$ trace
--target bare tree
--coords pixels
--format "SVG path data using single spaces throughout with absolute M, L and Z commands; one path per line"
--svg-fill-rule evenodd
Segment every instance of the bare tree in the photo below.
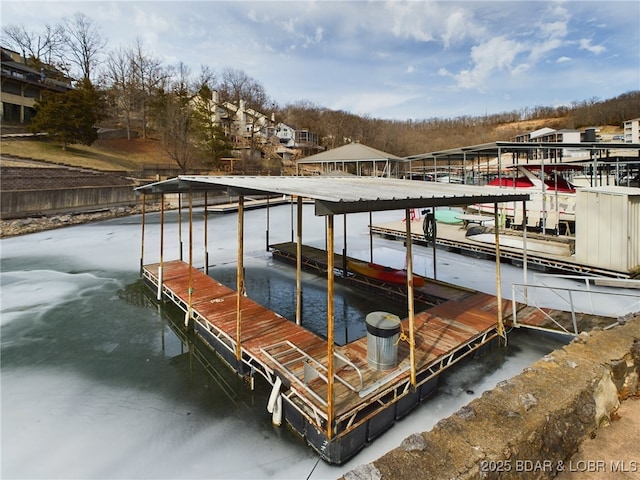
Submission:
M 63 48 L 65 44 L 65 39 L 64 28 L 60 25 L 53 25 L 45 24 L 41 32 L 28 31 L 23 25 L 7 25 L 2 28 L 3 42 L 9 47 L 18 50 L 24 58 L 32 61 L 38 66 L 41 64 L 61 66 L 63 55 Z
M 173 159 L 180 168 L 182 173 L 186 173 L 193 165 L 198 153 L 196 146 L 194 112 L 192 101 L 196 95 L 195 88 L 196 82 L 193 81 L 190 70 L 186 65 L 181 62 L 173 70 L 173 75 L 170 79 L 169 88 L 157 96 L 155 104 L 155 119 L 162 137 L 162 143 L 169 157 Z
M 132 115 L 135 113 L 140 95 L 136 84 L 134 72 L 135 68 L 133 56 L 133 51 L 120 48 L 110 53 L 107 60 L 105 76 L 109 85 L 116 104 L 116 109 L 124 114 L 127 133 L 127 138 L 131 141 Z
M 68 49 L 68 58 L 80 71 L 81 78 L 90 79 L 95 67 L 97 66 L 100 55 L 106 47 L 107 41 L 100 33 L 99 28 L 90 17 L 78 11 L 71 19 L 65 19 L 66 33 L 66 41 Z
M 152 99 L 155 94 L 161 91 L 169 76 L 169 71 L 163 67 L 160 60 L 154 57 L 146 51 L 141 40 L 137 39 L 136 44 L 133 50 L 133 57 L 134 73 L 137 86 L 140 92 L 140 106 L 142 125 L 142 138 L 147 138 L 147 124 L 150 104 Z
M 259 111 L 264 111 L 270 103 L 267 95 L 263 87 L 255 80 L 242 71 L 228 68 L 223 71 L 221 81 L 218 87 L 221 101 L 227 101 L 238 106 L 242 99 L 247 107 Z
M 181 98 L 173 93 L 166 95 L 165 104 L 165 120 L 162 126 L 162 138 L 163 144 L 167 153 L 176 163 L 184 174 L 192 167 L 196 152 L 192 139 L 193 112 L 191 106 Z

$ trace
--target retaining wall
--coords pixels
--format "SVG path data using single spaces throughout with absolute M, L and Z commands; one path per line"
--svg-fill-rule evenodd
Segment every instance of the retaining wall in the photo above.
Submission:
M 0 204 L 1 208 L 0 212 L 1 218 L 5 219 L 26 217 L 34 215 L 48 215 L 57 213 L 74 212 L 95 208 L 106 208 L 117 206 L 134 204 L 139 202 L 131 185 L 126 186 L 106 186 L 57 189 L 19 190 L 1 192 Z
M 411 435 L 397 448 L 370 464 L 360 466 L 344 475 L 344 480 L 429 479 L 528 479 L 551 478 L 560 472 L 585 438 L 611 419 L 621 399 L 639 393 L 640 355 L 640 315 L 610 330 L 583 333 L 568 345 L 546 356 L 521 373 L 474 400 L 453 415 L 440 421 L 431 431 Z

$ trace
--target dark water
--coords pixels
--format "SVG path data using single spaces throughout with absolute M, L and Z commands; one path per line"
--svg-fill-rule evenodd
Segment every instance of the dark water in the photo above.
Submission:
M 395 314 L 402 318 L 406 317 L 406 306 L 398 303 L 338 284 L 334 285 L 334 334 L 335 342 L 340 345 L 353 341 L 366 335 L 365 317 L 369 312 L 380 310 Z M 245 268 L 245 280 L 247 295 L 258 303 L 276 312 L 286 318 L 295 321 L 296 315 L 296 290 L 295 267 L 271 261 L 267 267 L 257 266 Z M 302 325 L 325 339 L 327 335 L 327 303 L 326 278 L 303 272 L 302 279 Z M 217 267 L 209 270 L 209 275 L 230 288 L 236 289 L 236 269 L 228 267 Z

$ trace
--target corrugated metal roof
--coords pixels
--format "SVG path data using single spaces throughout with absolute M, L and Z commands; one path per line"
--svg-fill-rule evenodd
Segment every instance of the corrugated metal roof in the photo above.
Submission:
M 478 203 L 499 203 L 513 201 L 524 201 L 529 199 L 528 193 L 515 189 L 427 182 L 371 177 L 318 177 L 284 176 L 274 177 L 266 176 L 256 177 L 234 176 L 182 176 L 136 188 L 137 193 L 171 193 L 195 191 L 217 191 L 226 190 L 235 195 L 255 195 L 266 194 L 299 196 L 315 199 L 316 215 L 321 215 L 443 206 L 460 206 Z

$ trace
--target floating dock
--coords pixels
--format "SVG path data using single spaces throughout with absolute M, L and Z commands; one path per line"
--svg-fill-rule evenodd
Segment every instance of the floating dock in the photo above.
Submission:
M 237 372 L 246 376 L 262 375 L 275 390 L 278 400 L 282 402 L 282 419 L 307 441 L 329 463 L 343 463 L 404 416 L 434 391 L 440 373 L 460 360 L 487 346 L 498 337 L 496 321 L 496 297 L 478 292 L 466 292 L 457 299 L 448 301 L 417 314 L 415 318 L 415 354 L 417 389 L 410 385 L 409 350 L 406 338 L 398 344 L 396 368 L 382 371 L 371 367 L 367 361 L 367 337 L 335 347 L 336 377 L 335 389 L 334 436 L 329 440 L 327 434 L 327 340 L 245 297 L 240 298 L 243 323 L 239 333 L 236 308 L 238 294 L 182 260 L 163 263 L 161 295 L 187 312 L 190 308 L 196 332 Z M 144 266 L 143 277 L 152 289 L 158 289 L 160 263 Z M 401 323 L 402 332 L 408 332 L 408 322 L 406 318 Z M 239 361 L 236 353 L 238 348 L 241 353 Z
M 527 251 L 526 256 L 528 265 L 536 269 L 585 275 L 597 275 L 622 279 L 629 278 L 629 273 L 584 264 L 575 260 L 572 255 L 570 239 L 564 236 L 543 236 L 529 233 L 527 237 Z M 437 230 L 436 245 L 442 249 L 469 256 L 480 258 L 495 259 L 495 243 L 474 240 L 474 236 L 466 236 L 467 231 L 462 225 L 438 223 Z M 508 229 L 500 233 L 500 255 L 501 261 L 510 262 L 517 266 L 522 266 L 524 261 L 524 254 L 523 249 L 509 243 L 508 239 L 515 239 L 522 245 L 522 232 Z M 402 220 L 381 224 L 371 225 L 371 232 L 388 238 L 402 240 L 406 240 L 406 228 Z M 422 220 L 413 221 L 412 236 L 413 241 L 420 244 L 425 244 L 426 240 L 422 228 Z M 491 227 L 483 237 L 494 236 Z
M 348 272 L 341 264 L 349 260 L 335 255 L 335 216 L 386 210 L 405 210 L 405 237 L 413 239 L 411 215 L 416 209 L 487 203 L 494 203 L 494 223 L 498 221 L 499 203 L 521 201 L 526 208 L 527 194 L 508 189 L 488 190 L 477 187 L 363 177 L 288 177 L 183 176 L 136 188 L 143 203 L 140 267 L 142 277 L 157 294 L 157 300 L 170 300 L 185 312 L 185 326 L 191 326 L 211 346 L 230 367 L 252 382 L 257 373 L 273 387 L 267 408 L 276 424 L 287 423 L 328 462 L 342 464 L 407 414 L 435 390 L 439 374 L 451 366 L 507 336 L 503 325 L 511 307 L 518 310 L 519 318 L 537 318 L 545 314 L 501 299 L 500 261 L 496 261 L 496 296 L 448 286 L 438 282 L 414 282 L 412 242 L 406 242 L 406 284 L 392 285 Z M 296 263 L 296 320 L 292 321 L 244 296 L 244 199 L 250 195 L 291 196 L 296 199 L 296 232 L 295 255 L 292 244 L 278 246 L 279 255 Z M 205 191 L 238 196 L 236 289 L 232 290 L 209 276 L 207 259 L 202 272 L 193 265 L 193 193 Z M 334 308 L 334 282 L 344 280 L 354 286 L 388 292 L 407 304 L 407 319 L 397 318 L 398 328 L 390 339 L 367 321 L 367 336 L 340 346 L 335 343 Z M 189 205 L 189 262 L 181 260 L 164 261 L 164 194 L 188 195 Z M 326 338 L 306 329 L 301 307 L 302 290 L 301 275 L 303 265 L 327 276 Z M 160 196 L 159 262 L 145 262 L 145 198 L 147 194 Z M 304 246 L 302 239 L 302 199 L 314 201 L 315 215 L 325 217 L 326 251 Z M 371 358 L 370 336 L 373 344 L 384 339 L 388 351 L 395 351 L 394 362 L 378 363 Z M 204 220 L 204 254 L 208 260 L 207 214 Z M 500 259 L 499 238 L 496 234 L 495 258 Z M 324 255 L 324 263 L 316 260 Z

